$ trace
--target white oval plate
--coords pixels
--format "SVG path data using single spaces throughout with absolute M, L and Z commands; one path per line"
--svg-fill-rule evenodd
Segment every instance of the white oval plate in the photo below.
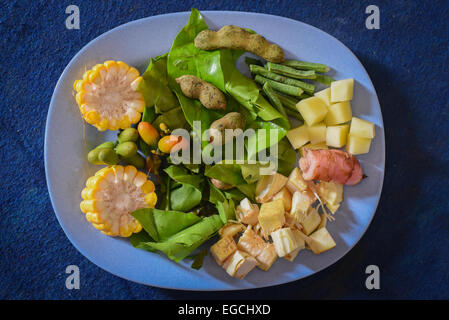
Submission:
M 204 16 L 209 28 L 216 29 L 228 24 L 251 28 L 285 50 L 286 57 L 327 64 L 334 70 L 332 76 L 337 79 L 355 78 L 354 98 L 352 104 L 354 115 L 376 123 L 376 135 L 369 154 L 359 156 L 364 172 L 368 177 L 360 185 L 345 188 L 345 201 L 335 216 L 337 220 L 327 225 L 337 244 L 336 248 L 317 256 L 308 251 L 301 252 L 293 263 L 280 258 L 269 271 L 253 270 L 243 281 L 232 278 L 207 255 L 202 270 L 197 271 L 190 268 L 191 260 L 177 264 L 164 256 L 133 248 L 127 239 L 113 238 L 102 234 L 89 224 L 79 209 L 80 193 L 88 177 L 98 170 L 98 166 L 90 165 L 86 159 L 87 151 L 108 138 L 114 137 L 116 133 L 100 133 L 90 125 L 84 126 L 73 95 L 73 82 L 81 77 L 85 69 L 110 59 L 123 61 L 138 68 L 143 73 L 150 58 L 168 52 L 176 35 L 187 22 L 190 13 L 186 12 L 155 16 L 131 22 L 118 27 L 98 37 L 85 46 L 71 61 L 62 74 L 54 90 L 48 113 L 45 138 L 45 165 L 47 182 L 50 196 L 59 223 L 74 246 L 93 263 L 117 276 L 136 282 L 159 287 L 190 290 L 229 290 L 254 288 L 276 285 L 300 279 L 326 268 L 344 256 L 358 241 L 365 232 L 373 217 L 380 197 L 384 174 L 385 152 L 384 132 L 381 111 L 375 90 L 365 69 L 352 52 L 334 37 L 314 27 L 291 19 L 263 14 L 238 12 L 205 11 Z M 244 64 L 240 63 L 239 68 L 243 70 Z

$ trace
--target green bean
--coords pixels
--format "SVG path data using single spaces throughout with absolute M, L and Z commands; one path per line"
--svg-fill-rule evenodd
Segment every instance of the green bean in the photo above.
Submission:
M 134 142 L 129 141 L 121 143 L 115 148 L 116 153 L 123 157 L 130 157 L 134 156 L 137 152 L 138 149 L 136 144 Z
M 250 65 L 250 69 L 251 73 L 260 75 L 272 80 L 283 83 L 289 85 L 298 87 L 302 89 L 306 92 L 313 94 L 315 89 L 315 85 L 311 84 L 295 79 L 289 78 L 285 76 L 274 73 L 260 66 L 256 65 Z
M 335 81 L 336 80 L 328 76 L 320 74 L 316 74 L 316 78 L 313 80 L 322 83 L 328 86 L 330 86 L 333 81 Z
M 286 112 L 281 102 L 269 83 L 267 81 L 263 86 L 263 90 L 269 100 L 276 109 L 287 119 L 288 117 Z
M 280 74 L 286 76 L 299 79 L 315 79 L 316 76 L 315 71 L 311 70 L 304 71 L 295 69 L 288 66 L 283 65 L 270 62 L 267 62 L 266 67 L 269 71 Z
M 328 66 L 324 64 L 307 62 L 295 60 L 287 60 L 281 63 L 283 65 L 303 70 L 313 70 L 317 72 L 321 72 L 324 73 L 329 71 L 330 70 Z
M 304 91 L 300 88 L 293 86 L 288 85 L 268 79 L 259 75 L 256 75 L 255 80 L 257 82 L 263 85 L 267 82 L 269 83 L 272 88 L 276 90 L 284 93 L 290 95 L 297 96 L 299 97 Z
M 139 136 L 137 129 L 133 128 L 127 128 L 120 133 L 117 140 L 118 140 L 119 143 L 128 142 L 128 141 L 135 142 L 138 140 Z

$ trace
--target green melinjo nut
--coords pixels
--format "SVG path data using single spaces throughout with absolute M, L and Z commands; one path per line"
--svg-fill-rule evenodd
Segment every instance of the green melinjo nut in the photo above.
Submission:
M 138 149 L 136 144 L 134 142 L 129 141 L 121 143 L 115 148 L 116 153 L 123 157 L 130 157 L 134 156 L 137 152 Z
M 114 142 L 112 142 L 108 141 L 108 142 L 103 143 L 97 146 L 95 149 L 99 149 L 106 148 L 110 149 L 114 148 L 114 144 L 115 146 Z
M 127 128 L 120 133 L 117 140 L 120 143 L 131 141 L 132 142 L 137 142 L 139 135 L 138 130 L 134 128 Z
M 134 156 L 128 157 L 124 157 L 122 160 L 128 164 L 135 166 L 138 169 L 143 169 L 145 166 L 145 160 L 140 154 L 136 153 Z
M 99 154 L 102 149 L 98 148 L 95 148 L 88 153 L 87 157 L 89 162 L 96 165 L 100 165 L 103 164 L 102 161 L 99 160 Z
M 98 159 L 105 164 L 110 165 L 114 165 L 119 163 L 119 158 L 115 151 L 113 149 L 105 148 L 104 149 L 100 149 L 100 151 L 98 155 Z

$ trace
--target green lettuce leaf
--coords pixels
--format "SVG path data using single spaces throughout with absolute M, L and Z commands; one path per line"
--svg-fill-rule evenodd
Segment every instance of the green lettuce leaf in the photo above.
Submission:
M 223 225 L 223 224 L 219 215 L 212 215 L 214 216 L 207 217 L 185 229 L 173 235 L 164 241 L 162 242 L 147 242 L 141 245 L 164 252 L 169 258 L 177 262 L 181 261 L 192 253 L 197 248 L 216 233 Z
M 139 221 L 143 228 L 154 241 L 163 241 L 167 239 L 171 236 L 192 225 L 202 219 L 191 213 L 187 213 L 176 211 L 166 211 L 153 208 L 142 208 L 131 213 L 131 215 Z

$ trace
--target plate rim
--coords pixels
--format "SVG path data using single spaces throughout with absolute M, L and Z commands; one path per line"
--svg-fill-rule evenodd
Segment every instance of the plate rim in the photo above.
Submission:
M 382 111 L 376 90 L 367 71 L 356 55 L 342 42 L 337 38 L 323 30 L 310 24 L 290 18 L 282 16 L 264 13 L 226 10 L 200 10 L 201 14 L 207 18 L 207 14 L 234 14 L 260 16 L 264 16 L 288 21 L 305 25 L 332 38 L 340 44 L 352 56 L 366 76 L 372 88 L 375 99 L 379 107 L 381 128 L 383 132 L 382 140 L 383 150 L 380 183 L 376 192 L 379 193 L 373 213 L 369 221 L 367 222 L 359 236 L 352 246 L 347 249 L 340 257 L 331 263 L 316 270 L 307 275 L 294 279 L 287 279 L 276 284 L 259 285 L 251 287 L 229 288 L 228 287 L 219 289 L 211 288 L 198 288 L 166 286 L 146 283 L 138 280 L 129 278 L 112 271 L 106 266 L 99 265 L 91 255 L 86 252 L 73 240 L 62 221 L 56 208 L 49 176 L 48 159 L 48 138 L 49 124 L 53 113 L 52 111 L 55 105 L 56 93 L 60 87 L 63 79 L 74 62 L 95 42 L 105 37 L 110 33 L 126 28 L 130 25 L 140 23 L 145 20 L 159 19 L 163 17 L 190 15 L 191 11 L 184 11 L 161 14 L 146 17 L 130 21 L 117 26 L 99 35 L 87 43 L 73 56 L 60 75 L 54 88 L 47 113 L 44 140 L 44 162 L 46 182 L 49 196 L 52 205 L 53 211 L 64 233 L 74 247 L 86 258 L 92 263 L 103 270 L 120 278 L 133 282 L 148 286 L 167 289 L 186 291 L 235 291 L 255 289 L 277 286 L 301 280 L 316 274 L 330 267 L 345 257 L 359 242 L 364 235 L 371 224 L 377 210 L 382 194 L 385 172 L 386 148 L 385 139 L 385 130 Z

